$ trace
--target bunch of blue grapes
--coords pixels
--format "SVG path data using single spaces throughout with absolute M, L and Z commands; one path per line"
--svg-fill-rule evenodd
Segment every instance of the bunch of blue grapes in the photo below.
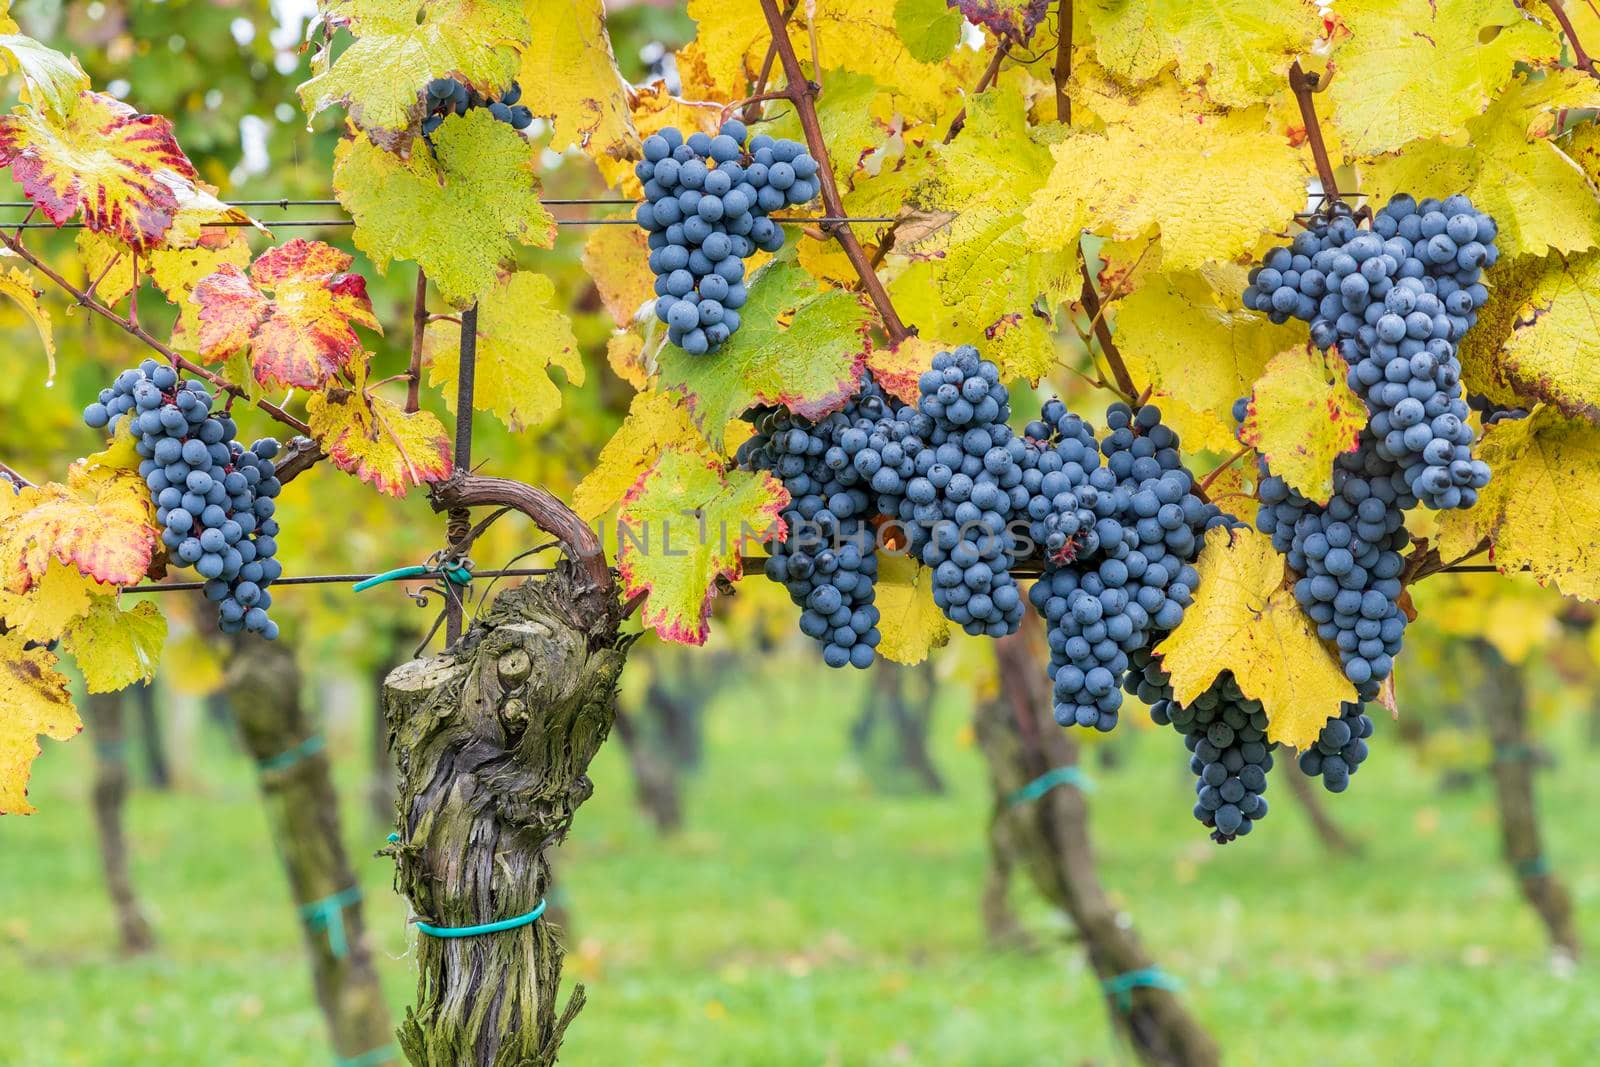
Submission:
M 1257 493 L 1261 504 L 1256 524 L 1300 577 L 1292 588 L 1297 601 L 1316 624 L 1319 637 L 1336 645 L 1346 677 L 1356 686 L 1362 700 L 1374 699 L 1382 682 L 1389 676 L 1401 646 L 1407 618 L 1397 602 L 1402 590 L 1403 553 L 1411 539 L 1404 525 L 1404 511 L 1417 503 L 1398 464 L 1378 453 L 1369 430 L 1363 430 L 1356 451 L 1342 454 L 1334 461 L 1333 494 L 1326 505 L 1309 500 L 1264 467 Z M 1235 405 L 1235 417 L 1242 415 L 1242 400 Z
M 1040 419 L 1029 423 L 1024 431 L 1028 446 L 1023 458 L 1023 487 L 1028 495 L 1024 509 L 1029 525 L 1029 537 L 1038 546 L 1047 564 L 1061 565 L 1096 552 L 1100 543 L 1097 524 L 1115 513 L 1114 476 L 1107 472 L 1097 475 L 1100 457 L 1093 426 L 1067 410 L 1061 400 L 1053 399 L 1043 405 Z M 1101 486 L 1090 484 L 1099 479 Z
M 1348 384 L 1366 400 L 1375 450 L 1385 460 L 1397 464 L 1412 495 L 1434 510 L 1471 507 L 1490 475 L 1487 465 L 1471 456 L 1475 438 L 1462 392 L 1457 347 L 1489 296 L 1480 272 L 1497 261 L 1496 226 L 1491 216 L 1475 211 L 1465 195 L 1419 201 L 1400 193 L 1374 216 L 1370 230 L 1362 230 L 1342 205 L 1328 218 L 1297 236 L 1289 247 L 1275 248 L 1251 274 L 1243 303 L 1281 323 L 1291 317 L 1310 322 L 1312 341 L 1321 348 L 1336 347 L 1349 366 Z
M 644 158 L 634 170 L 643 183 L 645 200 L 636 211 L 637 223 L 649 233 L 650 266 L 655 275 L 656 315 L 668 328 L 669 341 L 695 356 L 714 351 L 738 329 L 745 300 L 744 260 L 758 249 L 775 253 L 785 243 L 781 227 L 768 216 L 775 211 L 809 202 L 819 192 L 818 162 L 797 142 L 760 135 L 749 138 L 745 124 L 729 119 L 714 137 L 698 131 L 687 138 L 670 126 L 643 141 Z
M 1307 776 L 1321 777 L 1325 788 L 1331 792 L 1340 793 L 1348 789 L 1349 779 L 1369 755 L 1366 739 L 1372 736 L 1374 729 L 1373 721 L 1360 703 L 1344 702 L 1341 707 L 1341 714 L 1328 720 L 1315 743 L 1299 755 L 1299 767 Z
M 867 521 L 872 514 L 871 476 L 881 461 L 869 444 L 886 411 L 885 397 L 870 378 L 846 408 L 815 422 L 778 407 L 755 415 L 756 433 L 740 447 L 736 459 L 742 467 L 769 471 L 782 482 L 792 501 L 782 516 L 788 530 L 788 540 L 774 543 L 764 569 L 769 578 L 784 584 L 793 601 L 802 608 L 800 630 L 822 644 L 824 661 L 831 667 L 870 667 L 879 641 L 879 610 L 874 604 L 877 563 L 875 533 Z
M 427 112 L 422 122 L 421 131 L 424 137 L 430 137 L 450 114 L 465 115 L 471 108 L 486 108 L 496 120 L 511 125 L 515 130 L 522 131 L 531 125 L 533 117 L 531 110 L 518 104 L 522 93 L 519 84 L 513 81 L 508 89 L 497 97 L 479 93 L 460 81 L 445 76 L 431 80 L 426 87 Z
M 903 481 L 903 498 L 912 508 L 911 545 L 921 562 L 932 570 L 934 601 L 948 618 L 973 636 L 1001 637 L 1016 631 L 1024 611 L 1022 592 L 1010 572 L 1017 546 L 1010 522 L 1027 504 L 1022 465 L 1028 446 L 1009 428 L 1009 397 L 995 364 L 982 358 L 971 345 L 935 355 L 931 369 L 920 376 L 918 406 L 899 408 L 893 419 L 901 425 L 885 435 L 900 446 L 914 474 Z M 900 509 L 899 494 L 884 476 L 879 506 L 891 515 Z
M 1184 735 L 1186 746 L 1191 753 L 1190 770 L 1196 776 L 1194 817 L 1211 830 L 1211 839 L 1222 845 L 1248 833 L 1269 811 L 1264 795 L 1276 745 L 1267 738 L 1268 717 L 1259 701 L 1245 697 L 1232 673 L 1225 670 L 1208 689 L 1187 706 L 1175 702 L 1169 677 L 1146 652 L 1139 652 L 1126 682 L 1128 690 L 1149 705 L 1151 718 L 1157 725 L 1169 725 Z
M 139 471 L 149 489 L 166 548 L 175 559 L 194 568 L 205 581 L 205 596 L 218 604 L 220 629 L 225 633 L 251 632 L 272 640 L 279 628 L 267 615 L 272 600 L 267 587 L 282 574 L 277 560 L 275 499 L 281 488 L 273 463 L 279 445 L 267 438 L 245 449 L 235 439 L 237 428 L 228 414 L 211 412 L 213 397 L 201 380 L 181 380 L 174 368 L 148 360 L 135 369 L 125 371 L 83 411 L 85 424 L 115 433 L 119 422 L 126 416 L 141 460 Z
M 1100 467 L 1081 444 L 1088 427 L 1058 405 L 1046 405 L 1045 416 L 1055 415 L 1059 449 L 1076 458 L 1066 465 L 1072 480 L 1083 479 L 1067 509 L 1082 538 L 1047 556 L 1045 570 L 1028 595 L 1046 621 L 1057 722 L 1109 731 L 1116 726 L 1129 659 L 1178 626 L 1197 586 L 1199 576 L 1192 565 L 1207 530 L 1233 521 L 1194 492 L 1193 478 L 1181 463 L 1176 432 L 1161 424 L 1159 409 L 1146 404 L 1136 412 L 1119 402 L 1107 410 L 1107 434 L 1098 447 L 1106 462 Z M 1086 525 L 1084 511 L 1094 516 L 1093 526 Z

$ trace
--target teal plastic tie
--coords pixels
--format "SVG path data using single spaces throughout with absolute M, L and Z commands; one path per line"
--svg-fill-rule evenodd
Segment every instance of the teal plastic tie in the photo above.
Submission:
M 1492 762 L 1496 764 L 1536 761 L 1538 754 L 1533 747 L 1525 743 L 1513 743 L 1495 748 Z
M 421 577 L 434 572 L 434 568 L 424 565 L 413 565 L 393 569 L 356 583 L 352 586 L 353 592 L 361 592 L 379 585 L 394 581 Z M 470 583 L 472 576 L 471 570 L 464 566 L 453 564 L 448 564 L 438 570 L 453 585 L 464 586 Z
M 1139 988 L 1154 988 L 1176 993 L 1184 987 L 1181 980 L 1164 972 L 1158 967 L 1153 966 L 1119 974 L 1102 982 L 1102 987 L 1107 995 L 1112 996 L 1119 1010 L 1126 1013 L 1132 1010 L 1132 990 Z
M 312 734 L 298 744 L 278 754 L 259 761 L 258 766 L 261 771 L 274 771 L 286 769 L 293 766 L 301 761 L 322 751 L 326 744 L 321 734 Z
M 94 744 L 95 753 L 102 759 L 108 761 L 117 761 L 122 759 L 126 750 L 126 741 L 118 739 L 119 740 L 97 740 Z
M 348 1058 L 335 1057 L 335 1067 L 378 1067 L 383 1064 L 400 1060 L 398 1051 L 392 1045 L 388 1045 Z
M 1518 861 L 1515 865 L 1515 869 L 1520 877 L 1533 877 L 1545 875 L 1550 872 L 1550 865 L 1545 856 L 1541 855 L 1526 860 Z
M 1018 789 L 1008 797 L 1008 805 L 1014 807 L 1041 798 L 1058 785 L 1071 785 L 1084 792 L 1092 791 L 1094 787 L 1086 775 L 1077 766 L 1060 766 L 1044 773 Z
M 349 953 L 343 914 L 344 909 L 359 902 L 362 896 L 361 887 L 353 886 L 340 892 L 303 905 L 299 910 L 305 925 L 312 931 L 326 930 L 330 950 L 337 959 L 343 959 Z
M 470 937 L 494 933 L 530 924 L 540 918 L 546 909 L 546 901 L 542 898 L 536 907 L 525 915 L 484 924 L 462 927 L 440 927 L 419 921 L 415 922 L 416 927 L 424 933 L 432 937 L 449 939 Z
M 395 832 L 391 832 L 386 839 L 388 843 L 395 844 L 399 842 L 400 838 L 399 834 Z

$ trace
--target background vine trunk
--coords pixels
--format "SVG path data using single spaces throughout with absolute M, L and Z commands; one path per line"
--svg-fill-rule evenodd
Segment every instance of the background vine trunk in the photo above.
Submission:
M 124 810 L 129 784 L 123 716 L 123 694 L 115 693 L 89 694 L 84 704 L 84 717 L 94 745 L 95 763 L 92 799 L 103 874 L 116 917 L 120 950 L 130 955 L 146 952 L 154 946 L 154 937 L 134 889 L 129 868 L 128 846 L 124 830 Z

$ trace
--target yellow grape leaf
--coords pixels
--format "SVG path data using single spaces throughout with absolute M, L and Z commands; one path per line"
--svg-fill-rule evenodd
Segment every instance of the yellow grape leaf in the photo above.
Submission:
M 586 475 L 572 494 L 573 510 L 586 521 L 593 521 L 614 506 L 663 453 L 669 450 L 697 456 L 708 461 L 719 459 L 718 453 L 704 440 L 678 394 L 642 392 L 635 395 L 626 418 L 601 451 L 592 470 Z
M 1321 352 L 1302 347 L 1282 352 L 1271 360 L 1257 381 L 1238 437 L 1266 457 L 1270 470 L 1308 498 L 1325 504 L 1332 495 L 1333 463 L 1338 454 L 1354 451 L 1369 416 L 1364 403 L 1347 385 L 1348 364 L 1334 351 Z
M 950 629 L 941 609 L 934 603 L 932 573 L 904 552 L 881 551 L 877 552 L 878 570 L 874 601 L 880 612 L 880 642 L 877 651 L 884 658 L 897 663 L 912 665 L 923 662 L 934 649 L 944 647 L 950 639 Z
M 1518 406 L 1529 407 L 1531 401 L 1546 401 L 1570 416 L 1600 421 L 1600 281 L 1600 251 L 1565 256 L 1524 257 L 1488 273 L 1492 294 L 1477 325 L 1464 336 L 1461 354 L 1464 379 L 1469 387 L 1504 402 L 1521 397 Z
M 1306 203 L 1306 170 L 1299 151 L 1269 123 L 1265 106 L 1226 111 L 1181 90 L 1168 77 L 1135 94 L 1108 81 L 1097 71 L 1078 71 L 1072 82 L 1106 124 L 1101 131 L 1075 128 L 1050 147 L 1056 163 L 1045 187 L 1034 193 L 1027 215 L 1026 235 L 1039 249 L 1074 249 L 1083 230 L 1123 241 L 1159 231 L 1161 263 L 1165 270 L 1194 269 L 1210 261 L 1231 259 L 1253 248 L 1263 233 L 1276 231 Z
M 1297 56 L 1308 53 L 1322 28 L 1317 5 L 1309 0 L 1257 0 L 1247 3 L 1205 0 L 1091 0 L 1080 7 L 1092 35 L 1096 58 L 1111 74 L 1136 84 L 1154 78 L 1176 60 L 1178 78 L 1187 86 L 1200 86 L 1212 100 L 1225 106 L 1241 106 L 1262 102 L 1286 92 L 1288 69 Z
M 4 505 L 10 509 L 0 533 L 0 585 L 15 593 L 27 593 L 45 574 L 53 558 L 77 568 L 82 573 L 112 586 L 135 585 L 148 571 L 157 540 L 148 490 L 136 472 L 81 459 L 69 469 L 67 484 L 52 483 L 25 488 Z
M 82 730 L 82 724 L 71 703 L 67 679 L 58 671 L 56 654 L 42 648 L 28 648 L 20 634 L 0 632 L 0 690 L 6 697 L 6 713 L 0 717 L 0 814 L 31 814 L 36 810 L 27 800 L 27 785 L 33 761 L 42 751 L 36 737 L 41 734 L 66 742 Z
M 617 566 L 625 599 L 645 594 L 640 621 L 665 640 L 681 644 L 702 645 L 709 633 L 709 618 L 718 578 L 737 579 L 742 549 L 776 524 L 789 497 L 779 481 L 764 473 L 723 470 L 721 463 L 691 452 L 666 450 L 625 495 L 618 516 Z
M 686 136 L 695 131 L 713 133 L 720 127 L 722 107 L 720 103 L 673 96 L 664 81 L 659 79 L 631 89 L 630 100 L 632 121 L 641 139 L 670 126 L 676 128 Z
M 556 225 L 539 200 L 535 148 L 507 124 L 498 122 L 482 107 L 463 116 L 447 118 L 433 136 L 434 152 L 419 140 L 411 142 L 409 159 L 402 159 L 359 138 L 341 141 L 335 152 L 334 191 L 355 222 L 354 242 L 383 274 L 392 260 L 413 260 L 421 265 L 446 302 L 463 309 L 495 283 L 503 267 L 512 263 L 516 244 L 550 248 L 555 238 Z
M 1535 79 L 1519 75 L 1481 116 L 1469 120 L 1466 142 L 1455 144 L 1436 140 L 1410 146 L 1404 153 L 1379 158 L 1361 167 L 1363 182 L 1376 206 L 1400 191 L 1422 198 L 1465 193 L 1477 208 L 1493 216 L 1498 228 L 1497 242 L 1503 257 L 1582 251 L 1600 245 L 1600 208 L 1591 179 L 1600 169 L 1595 166 L 1600 134 L 1587 125 L 1561 145 L 1548 137 L 1551 118 L 1561 110 L 1600 108 L 1600 82 L 1577 70 L 1552 70 Z
M 198 175 L 174 139 L 171 121 L 159 116 L 143 115 L 109 95 L 83 91 L 64 120 L 24 107 L 0 118 L 0 167 L 9 167 L 28 199 L 58 226 L 81 214 L 89 230 L 112 233 L 131 247 L 142 250 L 163 240 L 181 206 L 175 190 L 190 187 Z
M 1349 155 L 1369 156 L 1392 151 L 1420 138 L 1459 135 L 1513 79 L 1517 61 L 1540 67 L 1560 54 L 1560 41 L 1554 32 L 1529 17 L 1513 0 L 1341 0 L 1333 10 L 1347 34 L 1331 54 L 1336 73 L 1322 98 L 1331 103 L 1331 118 Z
M 88 613 L 63 637 L 62 646 L 73 655 L 91 693 L 113 692 L 133 684 L 149 682 L 155 675 L 167 634 L 166 621 L 154 603 L 146 600 L 123 612 L 115 596 L 96 595 Z
M 74 241 L 87 281 L 96 282 L 94 293 L 101 302 L 113 307 L 131 292 L 134 282 L 135 255 L 115 237 L 80 228 Z
M 1565 595 L 1600 601 L 1600 428 L 1583 420 L 1568 420 L 1552 407 L 1541 406 L 1525 419 L 1504 420 L 1486 428 L 1477 455 L 1491 467 L 1492 477 L 1474 508 L 1444 513 L 1439 517 L 1440 536 L 1438 546 L 1442 558 L 1455 559 L 1471 551 L 1486 537 L 1491 543 L 1491 559 L 1502 572 L 1527 570 L 1540 584 L 1553 584 Z
M 1239 308 L 1238 291 L 1220 292 L 1206 276 L 1191 271 L 1147 276 L 1142 286 L 1113 305 L 1115 320 L 1114 338 L 1137 388 L 1152 388 L 1161 399 L 1157 403 L 1190 449 L 1232 450 L 1236 446 L 1231 411 L 1234 401 L 1249 394 L 1253 384 L 1276 354 L 1305 340 L 1304 326 L 1272 324 L 1265 316 Z
M 655 277 L 649 266 L 649 250 L 645 230 L 628 226 L 597 226 L 585 242 L 581 258 L 582 265 L 593 281 L 604 305 L 618 328 L 627 328 L 648 302 L 652 315 L 655 298 L 654 283 Z
M 1448 573 L 1436 575 L 1411 586 L 1410 591 L 1417 608 L 1419 623 L 1425 620 L 1429 628 L 1456 638 L 1481 638 L 1490 642 L 1509 663 L 1521 664 L 1550 649 L 1561 637 L 1560 613 L 1565 605 L 1557 591 L 1540 587 L 1532 577 L 1525 574 Z
M 451 473 L 451 442 L 438 418 L 426 410 L 407 414 L 400 405 L 366 392 L 365 360 L 360 360 L 356 389 L 348 390 L 336 383 L 307 401 L 307 413 L 312 435 L 338 467 L 390 495 L 404 496 L 411 486 L 441 481 Z
M 553 134 L 548 147 L 557 151 L 579 146 L 595 160 L 611 185 L 640 155 L 640 138 L 633 127 L 628 84 L 618 69 L 607 30 L 603 0 L 523 0 L 528 24 L 536 30 L 521 57 L 518 81 L 523 93 L 520 102 L 536 115 L 551 118 Z
M 637 390 L 644 389 L 648 381 L 650 371 L 645 364 L 645 340 L 637 331 L 628 330 L 614 333 L 607 341 L 607 358 L 608 364 L 617 377 Z
M 0 271 L 0 295 L 8 298 L 22 313 L 38 332 L 46 355 L 48 380 L 53 381 L 56 373 L 55 358 L 55 346 L 51 317 L 39 300 L 42 292 L 34 288 L 32 275 L 27 269 L 17 266 L 9 266 Z
M 495 414 L 514 432 L 544 423 L 561 407 L 562 393 L 547 372 L 552 365 L 563 371 L 570 386 L 582 386 L 586 373 L 571 323 L 556 305 L 554 284 L 547 276 L 525 270 L 502 276 L 493 289 L 486 294 L 479 309 L 473 408 Z M 455 411 L 461 328 L 457 323 L 441 320 L 431 325 L 425 337 L 425 352 L 430 362 L 429 383 L 442 388 L 448 405 Z
M 959 137 L 938 151 L 930 178 L 911 193 L 914 206 L 926 212 L 948 214 L 949 224 L 904 247 L 917 257 L 932 259 L 931 269 L 941 305 L 967 317 L 977 328 L 985 328 L 1045 297 L 1049 306 L 1079 288 L 1076 242 L 1037 247 L 1029 241 L 1026 216 L 1031 199 L 1052 174 L 1052 150 L 1031 136 L 1021 95 L 997 90 L 970 99 L 966 124 Z
M 1356 694 L 1334 655 L 1317 639 L 1315 628 L 1285 586 L 1285 564 L 1268 537 L 1253 530 L 1239 529 L 1230 537 L 1209 537 L 1196 564 L 1200 582 L 1182 623 L 1155 650 L 1170 677 L 1177 701 L 1187 705 L 1208 689 L 1222 671 L 1231 671 L 1244 695 L 1260 701 L 1269 717 L 1269 738 L 1303 749 L 1315 740 L 1328 719 L 1339 714 L 1341 702 L 1355 700 Z
M 905 322 L 916 325 L 920 336 L 939 339 L 935 352 L 965 343 L 976 345 L 986 358 L 996 363 L 1004 382 L 1020 378 L 1036 381 L 1052 369 L 1060 359 L 1050 322 L 1035 311 L 1006 313 L 993 323 L 978 325 L 963 309 L 946 306 L 940 299 L 940 287 L 933 281 L 934 264 L 925 261 L 912 263 L 888 285 L 889 294 Z
M 199 353 L 206 363 L 222 362 L 248 344 L 254 376 L 260 384 L 316 389 L 345 369 L 363 347 L 353 328 L 357 324 L 381 333 L 361 274 L 349 272 L 352 256 L 323 242 L 296 239 L 263 253 L 249 269 L 249 275 L 229 262 L 196 284 L 191 298 L 199 307 Z
M 22 101 L 43 107 L 58 118 L 65 117 L 72 108 L 80 93 L 90 87 L 90 80 L 76 60 L 44 45 L 32 38 L 14 32 L 17 27 L 12 23 L 8 30 L 0 34 L 0 73 L 18 72 L 23 82 Z
M 104 588 L 75 569 L 53 559 L 48 565 L 42 579 L 25 594 L 12 593 L 0 585 L 0 619 L 4 620 L 6 628 L 29 640 L 47 643 L 60 637 L 74 620 L 88 612 L 91 593 Z
M 344 106 L 354 124 L 387 147 L 399 147 L 411 141 L 405 131 L 422 117 L 424 88 L 432 78 L 454 77 L 481 91 L 499 94 L 516 76 L 519 52 L 529 41 L 529 26 L 520 0 L 424 0 L 409 4 L 383 0 L 323 0 L 322 16 L 331 29 L 348 28 L 357 38 L 333 57 L 331 42 L 312 58 L 313 76 L 297 89 L 309 118 L 332 106 Z

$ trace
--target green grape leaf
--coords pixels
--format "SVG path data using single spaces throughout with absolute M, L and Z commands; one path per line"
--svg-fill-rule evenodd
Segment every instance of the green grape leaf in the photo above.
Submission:
M 752 277 L 740 329 L 713 355 L 695 356 L 669 345 L 660 352 L 659 365 L 664 386 L 684 392 L 697 424 L 714 445 L 720 446 L 726 423 L 755 405 L 781 405 L 812 419 L 840 407 L 856 391 L 870 346 L 870 330 L 876 319 L 867 300 L 858 294 L 822 287 L 795 262 L 793 251 L 785 251 Z
M 114 596 L 98 595 L 93 597 L 89 612 L 75 623 L 62 639 L 63 648 L 73 654 L 90 693 L 113 692 L 134 684 L 149 682 L 155 675 L 167 635 L 167 625 L 155 603 L 145 600 L 124 611 Z
M 692 453 L 668 449 L 625 495 L 618 516 L 617 566 L 626 599 L 644 594 L 641 622 L 666 640 L 682 644 L 702 645 L 709 633 L 709 617 L 718 579 L 737 579 L 744 547 L 760 544 L 766 531 L 781 523 L 779 515 L 790 499 L 779 481 L 762 472 L 724 471 L 720 462 Z
M 948 5 L 944 0 L 897 0 L 894 10 L 894 23 L 899 38 L 914 60 L 925 63 L 935 63 L 945 58 L 960 40 L 963 20 L 961 13 Z
M 0 73 L 18 72 L 23 82 L 22 100 L 48 110 L 59 118 L 65 118 L 76 103 L 79 93 L 90 88 L 90 80 L 76 60 L 21 34 L 0 33 Z
M 386 148 L 409 145 L 409 131 L 422 116 L 424 86 L 434 78 L 453 77 L 482 92 L 499 94 L 516 77 L 518 54 L 529 40 L 529 27 L 519 0 L 422 0 L 418 3 L 398 4 L 390 0 L 325 0 L 322 14 L 330 27 L 348 27 L 357 39 L 333 58 L 327 47 L 313 59 L 313 76 L 298 89 L 309 117 L 335 105 L 345 107 L 354 123 Z
M 420 140 L 413 141 L 408 160 L 392 154 L 359 137 L 341 142 L 335 152 L 334 191 L 355 221 L 354 242 L 383 274 L 392 260 L 413 260 L 421 265 L 446 301 L 464 308 L 489 289 L 513 260 L 516 243 L 541 247 L 553 245 L 556 227 L 539 199 L 535 149 L 507 124 L 498 122 L 484 109 L 474 109 L 465 116 L 448 118 L 433 136 L 437 159 Z

